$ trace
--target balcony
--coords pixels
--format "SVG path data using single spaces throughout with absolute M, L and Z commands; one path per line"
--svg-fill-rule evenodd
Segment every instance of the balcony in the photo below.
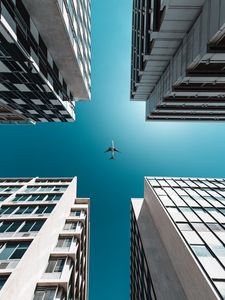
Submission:
M 73 262 L 71 258 L 67 257 L 65 258 L 65 262 L 62 268 L 63 269 L 58 272 L 57 271 L 53 271 L 58 269 L 54 268 L 55 269 L 51 272 L 47 272 L 47 271 L 43 274 L 39 283 L 41 282 L 42 284 L 51 282 L 52 283 L 60 283 L 66 287 L 67 288 L 71 275 L 73 268 Z M 60 257 L 57 258 L 60 259 Z M 54 258 L 53 256 L 52 258 Z M 62 258 L 63 260 L 63 257 Z M 48 271 L 48 268 L 47 269 Z

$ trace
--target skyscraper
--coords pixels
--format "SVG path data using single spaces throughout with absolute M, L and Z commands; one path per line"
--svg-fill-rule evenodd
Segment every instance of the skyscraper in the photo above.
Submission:
M 145 0 L 141 1 L 133 0 L 132 50 L 131 67 L 131 100 L 146 100 L 146 120 L 183 120 L 206 121 L 210 120 L 219 121 L 225 121 L 225 91 L 224 87 L 225 79 L 224 73 L 225 59 L 225 5 L 224 1 L 204 0 L 168 0 Z
M 175 178 L 145 177 L 144 199 L 132 199 L 131 220 L 131 300 L 156 299 L 203 299 L 225 299 L 225 293 L 225 179 L 193 178 Z
M 0 284 L 0 298 L 3 300 L 37 300 L 41 299 L 52 300 L 56 299 L 61 300 L 67 299 L 88 300 L 88 274 L 89 252 L 89 199 L 76 198 L 76 178 L 36 178 L 13 178 L 0 179 Z
M 90 99 L 91 86 L 90 75 L 91 70 L 90 61 L 90 0 L 1 0 L 0 5 L 0 122 L 5 123 L 68 122 L 75 121 L 75 100 Z

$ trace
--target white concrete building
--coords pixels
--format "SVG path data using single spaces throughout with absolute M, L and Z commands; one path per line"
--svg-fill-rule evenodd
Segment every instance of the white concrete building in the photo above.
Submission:
M 220 121 L 225 121 L 225 91 L 224 87 L 225 79 L 224 69 L 225 65 L 225 2 L 217 0 L 146 0 L 140 1 L 134 0 L 133 9 L 133 28 L 132 51 L 131 82 L 131 100 L 146 100 L 146 120 L 174 120 L 207 121 L 211 120 Z
M 0 284 L 0 299 L 5 300 L 37 300 L 41 299 L 52 300 L 64 300 L 69 299 L 84 300 L 88 300 L 88 274 L 89 252 L 89 199 L 76 198 L 76 192 L 77 182 L 76 177 L 72 178 L 36 178 L 12 178 L 0 179 Z
M 144 199 L 132 199 L 131 222 L 131 300 L 155 299 L 159 300 L 171 300 L 175 299 L 184 300 L 206 300 L 225 299 L 225 179 L 197 178 L 177 178 L 145 177 Z
M 91 81 L 90 76 L 91 70 L 90 61 L 91 57 L 90 48 L 90 0 L 16 0 L 0 0 L 0 111 L 0 123 L 25 123 L 48 122 L 71 122 L 75 120 L 75 100 L 88 100 L 91 96 Z

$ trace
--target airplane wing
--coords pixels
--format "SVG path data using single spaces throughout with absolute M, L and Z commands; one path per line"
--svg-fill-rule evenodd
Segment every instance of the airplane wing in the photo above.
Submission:
M 112 151 L 112 147 L 110 147 L 105 151 L 103 151 L 105 152 L 103 153 L 110 152 Z
M 122 153 L 116 148 L 114 148 L 114 151 L 117 152 Z

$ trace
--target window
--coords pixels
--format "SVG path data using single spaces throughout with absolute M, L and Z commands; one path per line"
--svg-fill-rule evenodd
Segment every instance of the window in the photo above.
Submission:
M 183 197 L 182 195 L 182 198 L 189 206 L 194 207 L 199 207 L 200 205 L 194 200 L 189 196 L 188 195 L 184 195 Z
M 11 186 L 7 187 L 4 191 L 5 192 L 14 192 L 18 190 L 18 189 L 22 187 L 19 186 Z
M 172 218 L 175 222 L 186 222 L 186 220 L 183 216 L 179 211 L 177 208 L 169 208 L 167 209 Z
M 189 244 L 196 244 L 201 245 L 199 244 L 204 244 L 203 242 L 198 235 L 194 230 L 190 231 L 184 231 L 182 232 L 184 237 Z
M 50 206 L 44 205 L 46 206 L 42 205 L 44 206 L 39 206 L 37 210 L 36 209 L 35 214 L 46 214 L 51 213 L 54 207 L 54 205 L 48 205 Z
M 161 196 L 159 197 L 162 202 L 165 206 L 175 206 L 175 205 L 170 199 L 168 196 Z
M 15 212 L 15 214 L 31 214 L 35 208 L 36 207 L 30 206 L 19 206 L 19 207 Z
M 165 191 L 161 188 L 154 188 L 154 190 L 158 196 L 166 196 L 166 195 Z
M 26 221 L 23 226 L 19 231 L 22 232 L 35 232 L 40 230 L 43 225 L 45 221 L 43 220 L 38 220 L 34 221 Z
M 54 191 L 65 191 L 66 190 L 68 186 L 64 185 L 66 186 L 55 186 L 53 190 Z
M 76 229 L 78 222 L 67 222 L 64 226 L 64 230 L 72 230 Z
M 213 208 L 206 208 L 207 211 L 220 223 L 225 223 L 225 216 L 218 211 L 217 209 Z
M 225 298 L 225 282 L 223 281 L 214 281 L 214 282 L 216 286 L 223 298 L 224 300 Z
M 28 200 L 29 202 L 40 201 L 45 200 L 43 199 L 47 196 L 43 194 L 37 194 L 35 195 L 31 195 Z
M 35 292 L 33 300 L 54 300 L 55 298 L 56 292 L 56 288 L 40 288 L 38 287 Z
M 191 247 L 196 255 L 199 257 L 211 257 L 211 253 L 209 252 L 205 246 L 201 245 L 199 245 L 193 246 L 195 245 L 191 246 Z
M 40 191 L 51 191 L 53 188 L 53 186 L 41 186 L 39 190 Z
M 72 216 L 79 217 L 80 217 L 82 213 L 84 216 L 84 211 L 82 210 L 77 210 L 75 211 L 71 211 L 70 215 Z
M 3 275 L 1 276 L 0 277 L 0 290 L 1 290 L 7 280 L 9 276 L 10 275 Z
M 61 194 L 50 194 L 46 197 L 48 198 L 44 201 L 56 201 L 60 200 L 61 196 Z
M 49 273 L 62 272 L 65 262 L 65 258 L 50 258 L 48 264 L 46 271 L 46 273 Z
M 192 231 L 192 229 L 188 223 L 177 223 L 178 228 L 182 231 Z
M 13 192 L 18 190 L 21 186 L 0 186 L 0 192 Z
M 21 221 L 3 221 L 5 222 L 1 222 L 0 227 L 0 233 L 11 232 L 16 232 L 18 228 L 22 225 L 23 222 Z
M 193 222 L 200 222 L 200 220 L 196 214 L 189 208 L 182 208 L 184 207 L 180 208 L 180 209 L 188 220 L 188 221 Z
M 72 238 L 68 237 L 60 237 L 58 240 L 56 247 L 63 248 L 69 248 L 72 242 Z
M 209 230 L 206 225 L 205 225 L 202 223 L 192 223 L 192 225 L 195 229 L 197 232 L 205 232 L 209 231 Z
M 0 201 L 3 201 L 7 199 L 9 197 L 5 195 L 0 195 Z
M 17 207 L 13 206 L 2 206 L 0 209 L 0 214 L 10 214 L 14 212 Z
M 16 195 L 16 196 L 13 200 L 13 202 L 18 202 L 19 201 L 24 202 L 22 201 L 27 201 L 27 200 L 29 196 L 30 195 Z
M 215 224 L 208 224 L 209 228 L 213 231 L 220 231 L 224 232 L 224 228 L 218 224 L 214 223 Z
M 25 242 L 11 243 L 9 242 L 2 245 L 1 244 L 0 253 L 0 260 L 17 259 L 21 258 L 29 246 L 30 244 L 30 242 Z
M 209 222 L 214 223 L 212 222 L 216 223 L 216 222 L 205 210 L 198 208 L 193 208 L 197 215 L 205 222 Z
M 30 192 L 37 191 L 39 187 L 40 186 L 28 186 L 26 190 L 26 192 Z

